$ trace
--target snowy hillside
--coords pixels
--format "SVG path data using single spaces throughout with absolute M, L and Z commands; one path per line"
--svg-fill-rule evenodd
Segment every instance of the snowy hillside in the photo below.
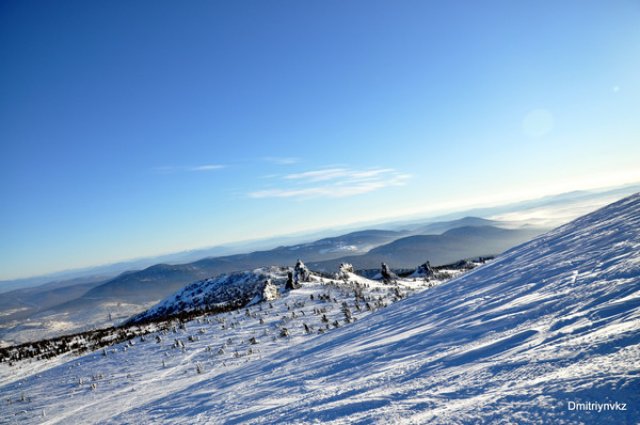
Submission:
M 285 419 L 295 423 L 318 420 L 339 423 L 478 423 L 639 423 L 640 411 L 640 196 L 636 195 L 580 219 L 505 254 L 499 260 L 462 277 L 394 305 L 338 333 L 309 342 L 253 370 L 239 370 L 211 379 L 167 400 L 152 402 L 135 412 L 160 412 L 171 405 L 173 415 L 187 414 L 196 400 L 216 399 L 201 409 L 212 417 L 237 422 L 273 423 Z M 578 403 L 592 403 L 591 410 L 569 410 Z M 156 419 L 166 418 L 162 413 L 151 414 Z M 613 407 L 626 410 L 602 410 Z M 136 416 L 123 415 L 120 420 Z
M 389 286 L 347 273 L 340 279 L 313 278 L 294 291 L 278 291 L 280 298 L 255 304 L 239 311 L 204 317 L 184 324 L 176 323 L 174 329 L 80 357 L 67 356 L 33 363 L 0 364 L 0 390 L 3 406 L 0 423 L 343 423 L 524 423 L 638 423 L 640 419 L 640 195 L 636 195 L 577 220 L 510 251 L 493 262 L 447 282 L 406 279 Z M 191 303 L 199 288 L 216 293 L 214 279 L 185 290 Z M 247 284 L 261 282 L 264 271 L 248 273 Z M 577 410 L 578 403 L 588 404 L 593 410 Z M 179 302 L 175 297 L 160 305 L 172 306 Z M 434 287 L 408 295 L 436 282 Z
M 270 281 L 276 288 L 282 289 L 286 283 L 288 268 L 270 267 L 249 271 L 226 274 L 217 277 L 195 282 L 163 300 L 156 305 L 132 318 L 130 322 L 137 322 L 174 315 L 184 311 L 204 310 L 211 306 L 237 303 L 242 306 L 257 297 L 256 301 L 260 300 L 261 292 L 266 281 Z
M 375 229 L 363 230 L 303 243 L 247 253 L 204 258 L 185 264 L 156 264 L 141 270 L 130 270 L 112 278 L 81 280 L 74 282 L 58 282 L 50 285 L 11 292 L 0 298 L 0 347 L 12 345 L 115 325 L 132 316 L 141 312 L 190 283 L 222 274 L 254 269 L 272 265 L 293 264 L 299 257 L 309 261 L 317 271 L 334 272 L 341 263 L 348 262 L 359 268 L 379 268 L 381 262 L 385 261 L 395 268 L 412 268 L 428 259 L 435 265 L 452 263 L 461 259 L 489 255 L 501 252 L 533 237 L 531 232 L 543 233 L 542 229 L 520 229 L 522 223 L 497 222 L 474 217 L 467 217 L 460 220 L 435 222 L 432 227 L 422 225 L 410 232 Z M 437 238 L 426 245 L 404 244 L 401 256 L 396 253 L 401 247 L 393 244 L 384 250 L 385 245 L 416 232 L 443 232 L 464 225 L 467 230 L 454 240 Z M 469 226 L 492 224 L 517 228 L 501 233 L 487 233 L 481 238 L 473 237 Z M 382 252 L 366 254 L 371 250 L 381 246 Z M 468 231 L 470 238 L 463 236 Z
M 194 383 L 237 368 L 243 368 L 296 347 L 300 343 L 322 335 L 334 333 L 418 291 L 430 289 L 463 271 L 452 269 L 441 269 L 426 277 L 397 279 L 388 284 L 364 278 L 351 272 L 348 265 L 331 279 L 311 273 L 298 289 L 286 290 L 289 271 L 297 282 L 303 273 L 293 268 L 272 267 L 230 274 L 195 282 L 162 301 L 145 312 L 134 317 L 132 321 L 143 322 L 168 316 L 180 316 L 181 312 L 205 311 L 228 305 L 236 310 L 224 313 L 200 315 L 196 320 L 144 325 L 142 329 L 132 328 L 137 335 L 155 329 L 161 329 L 153 334 L 146 334 L 78 358 L 70 352 L 48 360 L 27 360 L 0 363 L 0 392 L 11 414 L 0 419 L 0 423 L 11 423 L 15 420 L 28 423 L 101 423 L 126 410 L 172 392 L 184 391 Z M 84 337 L 65 342 L 70 345 Z M 246 307 L 237 309 L 237 305 L 246 303 Z M 100 403 L 100 412 L 93 411 Z

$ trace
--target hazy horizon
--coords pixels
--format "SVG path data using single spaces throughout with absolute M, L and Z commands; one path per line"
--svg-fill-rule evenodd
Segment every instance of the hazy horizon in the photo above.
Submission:
M 500 203 L 468 204 L 455 204 L 459 207 L 445 206 L 428 211 L 417 212 L 396 216 L 388 216 L 366 222 L 337 223 L 331 226 L 305 229 L 291 233 L 276 234 L 250 239 L 229 241 L 219 244 L 194 247 L 180 251 L 160 252 L 138 257 L 121 258 L 114 261 L 46 272 L 41 274 L 0 279 L 0 283 L 41 278 L 58 279 L 57 275 L 89 273 L 98 269 L 111 266 L 147 261 L 149 267 L 166 257 L 183 253 L 202 251 L 210 249 L 227 247 L 229 251 L 219 254 L 223 256 L 250 252 L 257 249 L 273 249 L 278 244 L 266 242 L 275 241 L 279 244 L 291 239 L 294 244 L 312 241 L 314 237 L 320 238 L 336 236 L 340 234 L 365 229 L 388 229 L 403 223 L 426 223 L 441 220 L 452 220 L 472 214 L 494 220 L 516 223 L 520 221 L 528 225 L 536 225 L 549 228 L 564 224 L 579 216 L 593 211 L 611 201 L 620 199 L 618 195 L 611 196 L 608 192 L 629 188 L 636 188 L 640 182 L 611 187 L 588 189 L 584 188 L 569 192 L 551 193 L 539 197 L 531 198 L 512 199 Z M 563 202 L 560 207 L 539 206 L 520 208 L 510 212 L 509 208 L 523 202 L 534 202 L 557 196 L 568 195 L 577 191 L 588 193 L 593 197 L 604 193 L 604 198 L 589 199 L 584 203 L 573 204 L 569 201 Z M 488 215 L 478 215 L 475 210 L 496 209 L 508 209 L 507 212 Z M 187 263 L 201 258 L 201 257 L 177 261 L 165 261 L 171 264 Z M 134 269 L 124 268 L 121 271 Z M 63 280 L 69 278 L 62 276 Z
M 640 181 L 640 122 L 636 116 L 640 106 L 640 4 L 623 0 L 611 2 L 506 2 L 438 4 L 422 2 L 293 2 L 193 3 L 149 2 L 103 4 L 86 2 L 41 3 L 4 2 L 0 7 L 0 49 L 3 59 L 0 88 L 0 281 L 232 243 L 428 213 L 496 205 L 576 190 L 611 187 Z

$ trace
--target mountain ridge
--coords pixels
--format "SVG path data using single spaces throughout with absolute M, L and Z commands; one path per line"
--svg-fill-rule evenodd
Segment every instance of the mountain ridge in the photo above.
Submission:
M 57 291 L 56 296 L 36 305 L 25 304 L 12 294 L 5 298 L 5 311 L 11 311 L 10 315 L 0 316 L 0 341 L 25 342 L 30 339 L 57 335 L 64 330 L 69 331 L 86 330 L 94 326 L 115 325 L 137 310 L 143 309 L 192 282 L 225 273 L 254 269 L 268 264 L 284 266 L 292 264 L 298 259 L 303 259 L 314 269 L 321 271 L 335 271 L 342 262 L 352 262 L 359 269 L 379 268 L 381 262 L 386 261 L 393 268 L 412 269 L 428 260 L 434 265 L 452 263 L 464 258 L 492 255 L 529 238 L 538 232 L 526 229 L 513 229 L 508 232 L 522 234 L 515 238 L 506 238 L 496 246 L 492 241 L 496 236 L 456 242 L 456 246 L 429 246 L 427 251 L 424 247 L 414 246 L 413 250 L 423 254 L 395 255 L 391 252 L 383 253 L 375 249 L 416 233 L 407 230 L 397 231 L 381 229 L 367 229 L 296 245 L 278 247 L 273 249 L 219 257 L 211 257 L 184 264 L 156 264 L 141 270 L 125 271 L 112 278 Z M 475 217 L 467 217 L 450 222 L 436 222 L 434 230 L 445 232 L 462 223 L 483 225 L 496 222 Z M 33 299 L 39 297 L 37 288 L 28 292 Z M 17 320 L 30 319 L 30 326 L 25 326 Z M 359 263 L 363 259 L 369 259 L 364 263 Z M 74 327 L 73 323 L 78 323 L 80 327 Z M 474 226 L 467 226 L 469 232 Z M 41 299 L 49 292 L 43 292 Z M 365 255 L 373 249 L 373 254 Z
M 376 247 L 365 254 L 341 257 L 337 259 L 318 262 L 309 261 L 309 266 L 314 269 L 321 270 L 330 270 L 335 268 L 341 263 L 346 262 L 352 264 L 358 269 L 367 269 L 379 267 L 381 262 L 385 262 L 395 268 L 410 268 L 428 261 L 433 265 L 443 265 L 452 263 L 462 259 L 475 258 L 483 256 L 494 256 L 501 253 L 505 250 L 539 235 L 545 231 L 541 228 L 527 229 L 505 229 L 493 226 L 468 226 L 450 229 L 441 234 L 431 235 L 412 235 L 397 239 L 387 244 Z

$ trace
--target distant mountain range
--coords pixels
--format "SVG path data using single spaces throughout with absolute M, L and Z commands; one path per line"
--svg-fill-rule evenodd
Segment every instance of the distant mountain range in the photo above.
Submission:
M 361 267 L 379 266 L 381 261 L 386 259 L 395 266 L 394 261 L 400 257 L 393 254 L 396 249 L 402 248 L 403 255 L 412 250 L 417 251 L 396 267 L 415 267 L 431 256 L 435 265 L 475 256 L 497 254 L 540 233 L 544 230 L 507 230 L 485 225 L 494 221 L 471 217 L 459 220 L 435 223 L 410 231 L 365 230 L 302 244 L 278 247 L 271 250 L 202 259 L 191 263 L 176 265 L 158 264 L 139 271 L 127 272 L 90 289 L 82 296 L 69 302 L 84 305 L 105 299 L 119 300 L 136 303 L 146 303 L 160 299 L 191 282 L 224 273 L 257 268 L 266 265 L 291 265 L 299 258 L 319 266 L 320 270 L 335 271 L 341 262 L 353 262 L 360 267 L 360 259 L 372 259 Z M 461 223 L 476 223 L 483 226 L 480 233 L 472 224 L 459 228 L 459 232 L 448 234 Z M 415 232 L 447 232 L 441 236 L 414 235 Z M 64 310 L 70 308 L 70 303 L 64 303 L 57 308 Z M 422 245 L 410 243 L 426 237 Z
M 576 191 L 487 208 L 471 209 L 429 218 L 425 216 L 402 220 L 369 222 L 312 232 L 280 236 L 265 239 L 236 242 L 217 246 L 137 259 L 99 266 L 63 271 L 35 277 L 0 281 L 0 293 L 22 288 L 37 286 L 52 282 L 63 284 L 75 284 L 74 279 L 80 278 L 105 281 L 129 270 L 138 270 L 158 264 L 182 264 L 208 257 L 217 257 L 261 250 L 268 250 L 279 245 L 289 246 L 323 238 L 340 233 L 367 231 L 374 228 L 416 234 L 439 234 L 451 228 L 469 225 L 493 225 L 502 228 L 504 223 L 498 221 L 481 223 L 473 222 L 478 217 L 490 217 L 507 214 L 529 212 L 531 217 L 535 217 L 535 210 L 541 208 L 546 209 L 543 220 L 536 221 L 527 218 L 526 221 L 539 227 L 552 228 L 619 198 L 640 191 L 639 183 L 605 189 Z M 548 217 L 548 209 L 562 213 L 553 217 Z M 509 217 L 504 220 L 512 222 L 517 218 Z M 446 227 L 446 223 L 456 222 L 452 227 Z M 439 228 L 441 222 L 445 223 L 445 228 Z M 474 216 L 460 219 L 463 215 Z
M 299 235 L 184 252 L 155 258 L 168 260 L 137 270 L 121 271 L 124 266 L 148 263 L 151 259 L 136 260 L 103 267 L 86 269 L 85 275 L 68 278 L 81 271 L 56 274 L 58 280 L 37 286 L 4 292 L 0 298 L 0 343 L 27 341 L 89 328 L 116 324 L 141 311 L 192 282 L 231 272 L 254 269 L 268 265 L 292 266 L 298 258 L 303 259 L 313 271 L 335 272 L 340 263 L 350 262 L 357 269 L 378 269 L 382 261 L 396 269 L 411 269 L 429 260 L 434 266 L 474 257 L 495 255 L 545 232 L 545 226 L 534 226 L 528 221 L 491 220 L 473 216 L 444 216 L 432 221 L 418 220 L 383 224 L 381 228 L 365 229 L 301 243 Z M 476 210 L 488 216 L 500 212 L 552 206 L 565 212 L 578 205 L 583 209 L 607 197 L 615 196 L 635 188 L 630 186 L 602 192 L 574 192 L 499 208 Z M 260 246 L 271 246 L 278 241 L 295 243 L 247 253 L 223 254 L 244 248 Z M 34 280 L 4 282 L 5 287 L 22 283 L 36 285 L 42 277 Z M 180 264 L 170 264 L 180 259 L 193 259 L 194 255 L 199 260 Z M 324 236 L 326 231 L 315 234 Z
M 319 240 L 314 242 L 290 246 L 282 246 L 271 250 L 226 256 L 205 258 L 191 263 L 176 265 L 158 264 L 139 271 L 124 273 L 89 290 L 82 298 L 88 301 L 103 298 L 125 298 L 129 301 L 146 302 L 159 299 L 193 281 L 225 273 L 262 267 L 266 264 L 291 265 L 299 258 L 319 261 L 340 258 L 346 254 L 355 253 L 364 253 L 372 248 L 397 239 L 407 233 L 379 230 L 367 230 Z
M 205 258 L 185 264 L 157 264 L 141 270 L 124 272 L 110 279 L 90 278 L 59 282 L 5 293 L 0 301 L 0 339 L 7 341 L 20 341 L 99 326 L 111 325 L 123 320 L 192 282 L 231 272 L 254 269 L 268 265 L 292 266 L 300 257 L 313 269 L 333 273 L 341 262 L 350 262 L 357 268 L 378 268 L 383 260 L 394 268 L 414 268 L 428 259 L 434 266 L 467 258 L 497 254 L 543 232 L 540 228 L 505 229 L 498 226 L 510 224 L 476 217 L 465 217 L 457 220 L 423 223 L 400 230 L 369 229 L 321 239 L 312 242 L 247 253 Z
M 439 235 L 414 235 L 400 238 L 390 243 L 374 248 L 365 254 L 348 256 L 336 259 L 318 262 L 309 262 L 309 267 L 314 270 L 323 271 L 335 270 L 343 262 L 351 263 L 356 269 L 368 269 L 380 267 L 381 262 L 386 262 L 390 267 L 399 268 L 411 268 L 428 261 L 433 265 L 441 265 L 472 257 L 497 255 L 510 248 L 533 238 L 543 233 L 544 229 L 535 228 L 515 229 L 507 229 L 484 225 L 478 226 L 467 225 L 450 229 Z
M 406 226 L 406 230 L 412 234 L 425 235 L 436 235 L 441 234 L 451 229 L 462 227 L 494 226 L 503 226 L 509 224 L 502 222 L 478 217 L 468 216 L 459 219 L 443 221 L 436 221 L 432 223 Z
M 2 328 L 1 324 L 24 319 L 34 315 L 39 312 L 48 310 L 72 299 L 79 298 L 92 288 L 104 282 L 104 279 L 92 277 L 86 278 L 79 278 L 61 282 L 54 282 L 40 286 L 14 290 L 5 293 L 0 296 L 0 331 Z

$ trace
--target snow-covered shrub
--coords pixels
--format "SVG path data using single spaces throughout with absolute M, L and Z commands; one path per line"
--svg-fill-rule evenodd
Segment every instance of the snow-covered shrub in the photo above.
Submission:
M 294 279 L 294 283 L 309 282 L 310 278 L 310 273 L 308 269 L 304 263 L 299 259 L 298 259 L 294 268 L 294 273 L 293 277 Z
M 279 294 L 278 293 L 278 288 L 273 284 L 271 279 L 267 279 L 264 284 L 264 286 L 262 290 L 262 300 L 265 301 L 272 301 L 278 298 Z
M 354 269 L 352 264 L 348 263 L 341 263 L 335 278 L 343 280 L 348 280 L 350 276 L 349 275 L 350 273 L 354 273 Z

